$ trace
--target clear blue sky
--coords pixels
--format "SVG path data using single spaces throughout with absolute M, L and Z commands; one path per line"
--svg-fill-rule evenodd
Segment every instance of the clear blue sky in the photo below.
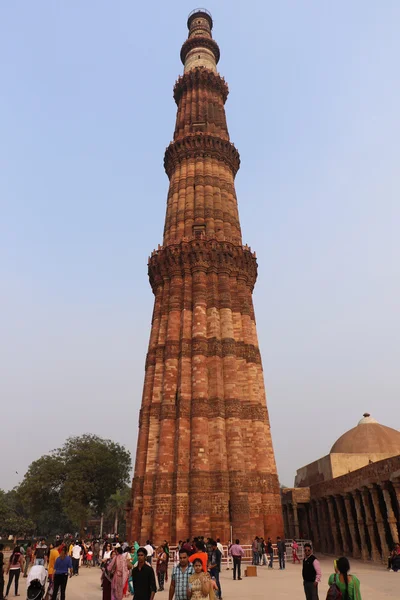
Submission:
M 176 108 L 172 96 L 172 85 L 182 70 L 178 52 L 187 35 L 186 18 L 195 5 L 189 1 L 151 2 L 76 0 L 62 2 L 40 1 L 0 3 L 0 50 L 2 55 L 0 174 L 0 296 L 1 440 L 0 488 L 16 485 L 30 462 L 63 442 L 67 436 L 90 432 L 121 441 L 135 453 L 138 418 L 153 299 L 147 277 L 147 256 L 162 238 L 168 180 L 163 170 L 163 153 L 173 134 Z M 222 0 L 207 3 L 214 18 L 214 35 L 222 50 L 219 69 L 231 88 L 226 107 L 231 138 L 241 153 L 242 165 L 236 180 L 244 241 L 257 251 L 260 273 L 254 296 L 275 449 L 281 481 L 292 486 L 295 469 L 325 454 L 338 436 L 357 423 L 366 409 L 382 423 L 400 428 L 399 339 L 399 221 L 399 109 L 400 3 L 396 0 L 241 2 Z

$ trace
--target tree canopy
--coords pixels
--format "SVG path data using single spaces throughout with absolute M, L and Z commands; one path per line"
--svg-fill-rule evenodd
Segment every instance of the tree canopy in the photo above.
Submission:
M 63 529 L 68 532 L 73 528 L 82 528 L 87 520 L 104 512 L 110 497 L 127 484 L 131 467 L 131 453 L 118 443 L 92 435 L 86 434 L 79 437 L 69 437 L 62 447 L 57 449 L 33 462 L 29 468 L 16 492 L 32 519 L 36 522 L 41 533 L 46 534 L 48 530 Z
M 7 492 L 0 490 L 0 533 L 5 534 L 11 532 L 15 535 L 28 535 L 32 533 L 35 527 L 34 523 L 28 516 L 26 512 L 20 504 L 17 492 L 14 490 Z

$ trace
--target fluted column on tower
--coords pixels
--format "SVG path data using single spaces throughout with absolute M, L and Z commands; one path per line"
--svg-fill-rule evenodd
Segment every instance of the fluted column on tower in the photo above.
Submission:
M 252 298 L 257 272 L 256 254 L 243 245 L 234 182 L 240 163 L 239 153 L 230 141 L 224 107 L 229 87 L 217 71 L 220 51 L 212 36 L 213 18 L 203 8 L 188 15 L 189 36 L 180 50 L 185 71 L 173 87 L 177 113 L 173 140 L 165 152 L 164 165 L 169 181 L 163 243 L 149 258 L 149 277 L 155 301 L 146 367 L 132 497 L 131 528 L 132 539 L 143 541 L 149 538 L 174 542 L 193 534 L 216 536 L 228 541 L 232 525 L 234 536 L 248 542 L 255 534 L 273 536 L 283 534 L 280 492 L 271 437 Z

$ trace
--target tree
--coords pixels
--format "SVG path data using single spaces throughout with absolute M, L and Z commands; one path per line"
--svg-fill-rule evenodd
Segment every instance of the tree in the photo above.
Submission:
M 122 489 L 118 489 L 115 493 L 111 495 L 108 502 L 106 511 L 107 517 L 114 517 L 114 524 L 113 533 L 118 533 L 118 526 L 121 521 L 125 519 L 125 507 L 126 507 L 130 497 L 131 489 L 127 484 Z
M 52 518 L 58 513 L 59 527 L 65 530 L 66 526 L 83 528 L 86 521 L 93 515 L 99 515 L 104 511 L 109 497 L 128 482 L 131 465 L 131 453 L 118 443 L 92 435 L 86 434 L 82 436 L 69 438 L 62 447 L 32 463 L 18 489 L 19 494 L 32 516 L 39 524 L 45 514 Z
M 24 536 L 30 534 L 34 531 L 35 526 L 32 520 L 28 518 L 28 517 L 20 503 L 18 497 L 17 492 L 14 490 L 7 492 L 0 490 L 0 531 L 3 535 Z

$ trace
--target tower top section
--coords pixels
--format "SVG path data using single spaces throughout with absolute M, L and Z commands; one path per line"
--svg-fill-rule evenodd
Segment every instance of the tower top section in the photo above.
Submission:
M 213 28 L 213 22 L 211 13 L 206 9 L 204 8 L 197 8 L 193 10 L 192 10 L 188 16 L 187 25 L 190 32 L 193 21 L 197 18 L 200 19 L 205 19 L 208 21 L 210 30 Z
M 181 51 L 181 59 L 184 66 L 185 73 L 197 67 L 205 67 L 217 73 L 216 66 L 220 57 L 220 53 L 218 45 L 212 38 L 213 21 L 210 12 L 203 8 L 196 8 L 189 15 L 187 23 L 189 31 L 188 38 L 183 45 Z

